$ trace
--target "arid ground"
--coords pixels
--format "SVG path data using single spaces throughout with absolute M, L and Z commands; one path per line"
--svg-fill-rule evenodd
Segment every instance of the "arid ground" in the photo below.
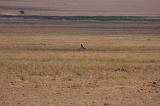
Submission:
M 56 21 L 24 20 L 15 21 L 2 19 L 0 21 L 0 106 L 160 106 L 160 22 L 149 21 L 145 22 L 133 21 L 135 22 L 123 21 Z M 81 51 L 80 46 L 81 42 L 87 49 Z

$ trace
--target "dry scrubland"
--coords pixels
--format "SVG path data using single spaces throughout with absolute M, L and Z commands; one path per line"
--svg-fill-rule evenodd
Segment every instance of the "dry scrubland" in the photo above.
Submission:
M 122 78 L 127 79 L 131 79 L 134 77 L 141 80 L 146 79 L 159 79 L 157 73 L 160 67 L 160 37 L 154 36 L 156 37 L 152 37 L 142 36 L 141 37 L 135 36 L 101 36 L 100 37 L 94 36 L 56 36 L 0 36 L 0 58 L 1 74 L 5 73 L 18 75 L 22 77 L 30 76 L 34 75 L 41 76 L 50 76 L 54 78 L 54 79 L 59 76 L 68 74 L 71 78 L 74 77 L 87 78 L 117 79 Z M 87 49 L 86 51 L 80 50 L 80 44 L 83 43 Z M 132 75 L 136 73 L 138 75 Z
M 62 33 L 52 33 L 46 34 L 28 33 L 28 37 L 26 33 L 4 33 L 0 33 L 0 105 L 3 106 L 159 106 L 160 104 L 160 35 L 155 35 L 147 36 L 141 34 L 111 35 L 96 35 L 92 36 L 88 34 L 77 34 L 76 36 L 68 34 Z M 80 50 L 80 44 L 83 43 L 87 49 L 84 51 Z

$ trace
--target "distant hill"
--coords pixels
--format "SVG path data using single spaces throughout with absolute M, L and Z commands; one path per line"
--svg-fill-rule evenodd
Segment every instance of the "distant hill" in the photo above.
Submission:
M 48 15 L 52 16 L 56 15 L 61 16 L 86 16 L 111 16 L 109 15 L 116 16 L 160 16 L 160 0 L 0 0 L 0 14 L 19 14 L 18 12 L 19 10 L 23 10 L 26 11 L 26 15 Z

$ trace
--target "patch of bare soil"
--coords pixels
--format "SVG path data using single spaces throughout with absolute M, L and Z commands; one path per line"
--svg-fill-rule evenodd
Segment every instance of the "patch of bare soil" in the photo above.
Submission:
M 158 81 L 150 81 L 152 82 L 144 81 L 127 81 L 123 79 L 124 80 L 105 80 L 99 79 L 95 80 L 87 79 L 72 78 L 72 79 L 61 77 L 55 79 L 51 79 L 53 78 L 49 76 L 34 76 L 30 77 L 22 78 L 18 76 L 12 79 L 5 76 L 3 76 L 3 79 L 1 76 L 0 89 L 0 105 L 3 106 L 159 106 L 160 104 L 159 97 L 160 99 L 160 80 Z

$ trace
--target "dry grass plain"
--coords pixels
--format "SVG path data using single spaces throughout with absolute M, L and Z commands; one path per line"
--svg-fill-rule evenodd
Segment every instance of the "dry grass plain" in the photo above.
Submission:
M 145 28 L 140 30 L 148 34 L 139 34 L 135 33 L 131 34 L 127 33 L 123 34 L 122 29 L 118 30 L 120 34 L 111 35 L 111 31 L 107 33 L 95 28 L 86 30 L 80 28 L 83 26 L 73 30 L 71 27 L 65 27 L 60 25 L 55 27 L 51 26 L 47 30 L 47 25 L 38 26 L 30 24 L 5 24 L 1 22 L 0 37 L 0 105 L 3 106 L 159 106 L 160 104 L 160 37 L 157 33 L 159 30 L 154 34 L 154 29 L 149 34 Z M 84 51 L 80 50 L 80 44 L 83 43 L 87 49 Z M 100 31 L 94 35 L 90 35 L 96 31 Z M 61 30 L 64 29 L 71 29 L 69 30 Z M 125 28 L 128 28 L 126 24 Z M 46 27 L 46 31 L 44 31 Z

